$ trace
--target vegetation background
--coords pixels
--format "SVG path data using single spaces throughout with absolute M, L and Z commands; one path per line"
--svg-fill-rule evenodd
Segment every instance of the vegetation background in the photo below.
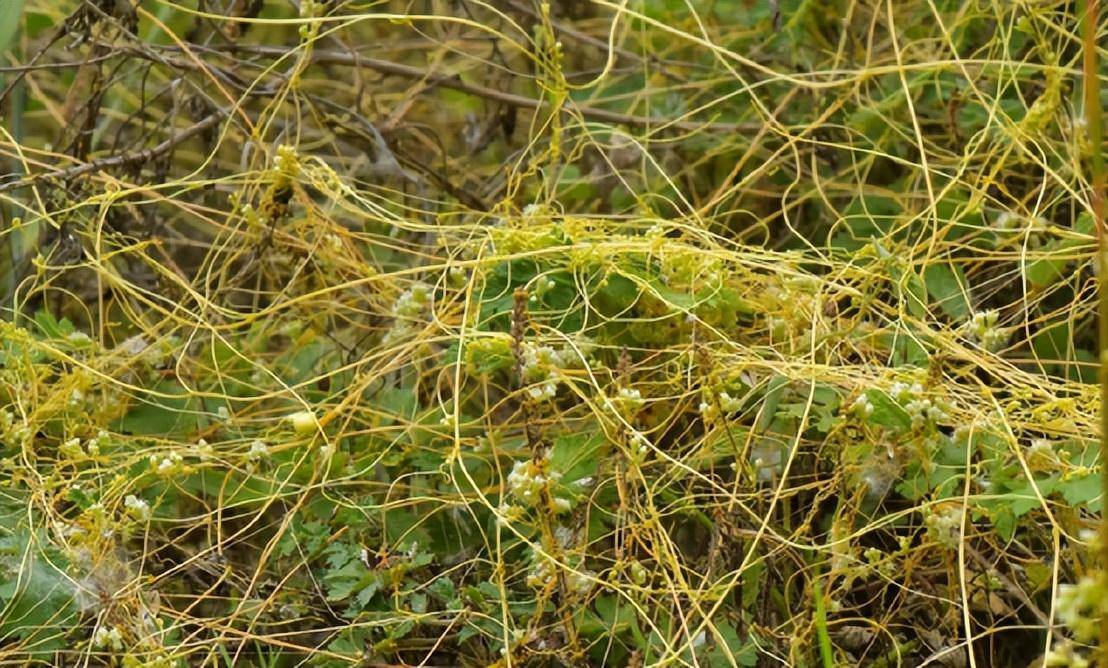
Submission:
M 0 300 L 0 660 L 5 664 L 164 666 L 1004 666 L 1088 665 L 1103 591 L 1089 577 L 1100 502 L 1091 157 L 1097 155 L 1084 105 L 1079 4 L 1049 0 L 0 0 Z M 1092 44 L 1106 63 L 1103 21 Z

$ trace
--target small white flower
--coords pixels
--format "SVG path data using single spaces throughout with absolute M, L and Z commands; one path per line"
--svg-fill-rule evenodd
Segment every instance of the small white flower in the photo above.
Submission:
M 867 394 L 862 393 L 853 401 L 850 408 L 852 412 L 862 417 L 868 417 L 872 415 L 875 409 Z
M 573 593 L 580 595 L 587 594 L 594 584 L 595 573 L 589 570 L 575 570 L 568 573 L 566 580 L 567 588 Z
M 539 401 L 551 399 L 555 397 L 557 392 L 557 385 L 553 382 L 547 381 L 547 382 L 530 386 L 527 391 L 529 396 L 534 400 Z
M 401 294 L 393 306 L 392 311 L 393 315 L 398 318 L 417 319 L 430 310 L 432 292 L 429 286 L 419 281 Z
M 145 520 L 149 519 L 151 513 L 149 504 L 144 500 L 134 495 L 128 495 L 124 501 L 124 506 L 128 513 L 138 520 Z
M 251 462 L 257 462 L 269 456 L 269 449 L 265 442 L 258 440 L 254 440 L 247 454 L 247 459 Z
M 198 440 L 197 445 L 198 454 L 201 461 L 209 461 L 215 457 L 214 448 L 204 439 L 202 438 Z
M 62 443 L 59 448 L 59 452 L 67 459 L 83 459 L 85 456 L 85 452 L 81 447 L 81 443 L 79 438 L 71 438 Z
M 181 455 L 175 452 L 170 452 L 163 456 L 151 455 L 149 460 L 152 468 L 160 475 L 167 477 L 181 472 L 183 468 L 183 459 Z
M 118 627 L 113 626 L 109 628 L 101 626 L 96 629 L 93 639 L 93 645 L 98 648 L 118 652 L 123 650 L 123 639 Z
M 644 403 L 640 392 L 638 389 L 630 388 L 622 388 L 619 390 L 618 397 L 619 401 L 633 408 L 641 407 Z
M 725 391 L 721 391 L 718 396 L 720 406 L 723 411 L 731 413 L 739 410 L 742 406 L 742 402 L 740 399 L 733 397 Z
M 1006 230 L 1013 229 L 1019 226 L 1023 218 L 1019 215 L 1009 211 L 1005 211 L 998 215 L 994 223 L 995 227 Z

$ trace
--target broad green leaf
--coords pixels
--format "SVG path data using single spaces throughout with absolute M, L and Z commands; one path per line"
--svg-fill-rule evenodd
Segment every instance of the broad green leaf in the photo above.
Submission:
M 1080 249 L 1085 246 L 1091 246 L 1094 242 L 1092 236 L 1094 229 L 1091 216 L 1084 212 L 1077 220 L 1075 227 L 1076 236 L 1070 235 L 1046 244 L 1035 252 L 1036 256 L 1045 256 L 1025 264 L 1025 275 L 1031 285 L 1038 288 L 1044 288 L 1063 280 L 1069 275 L 1068 267 L 1074 260 L 1082 255 Z
M 1101 479 L 1096 475 L 1087 475 L 1063 481 L 1058 485 L 1058 490 L 1069 504 L 1076 506 L 1085 506 L 1092 512 L 1099 512 L 1100 503 L 1099 498 L 1102 492 Z M 1093 500 L 1098 500 L 1094 505 Z
M 65 633 L 76 621 L 78 612 L 75 597 L 76 592 L 72 580 L 58 567 L 66 565 L 60 554 L 50 552 L 45 554 L 40 551 L 41 537 L 21 530 L 0 540 L 0 609 L 4 610 L 0 618 L 0 647 L 17 637 L 28 643 L 34 654 L 47 654 L 63 646 Z
M 894 401 L 883 392 L 878 390 L 868 390 L 865 394 L 875 409 L 869 418 L 870 422 L 894 431 L 907 431 L 911 426 L 911 419 L 901 406 Z
M 953 319 L 958 320 L 966 318 L 970 312 L 970 306 L 966 298 L 967 290 L 967 283 L 961 268 L 951 263 L 941 262 L 926 266 L 923 273 L 927 291 L 933 303 L 937 304 L 947 315 Z
M 174 381 L 163 381 L 154 385 L 152 390 L 164 394 L 177 395 L 170 398 L 155 396 L 137 397 L 126 414 L 112 425 L 114 429 L 124 433 L 167 436 L 188 434 L 197 430 L 203 419 L 198 401 L 188 395 L 184 387 Z
M 24 0 L 3 0 L 0 4 L 0 53 L 7 51 L 13 47 L 18 35 L 21 26 Z

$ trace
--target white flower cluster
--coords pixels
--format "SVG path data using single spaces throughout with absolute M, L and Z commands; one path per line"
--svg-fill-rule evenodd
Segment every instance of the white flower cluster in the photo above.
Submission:
M 431 303 L 431 288 L 423 283 L 417 282 L 399 296 L 392 308 L 393 317 L 404 318 L 419 318 L 427 311 Z
M 522 375 L 524 381 L 531 384 L 527 391 L 529 396 L 535 400 L 544 400 L 551 399 L 556 395 L 559 381 L 558 370 L 571 366 L 576 357 L 576 353 L 569 346 L 557 351 L 549 346 L 524 343 L 522 347 L 523 362 L 522 367 Z
M 731 396 L 725 391 L 721 391 L 718 396 L 721 409 L 725 412 L 733 412 L 739 410 L 742 406 L 742 400 Z
M 849 410 L 856 415 L 863 418 L 869 418 L 873 413 L 875 408 L 867 394 L 863 392 L 850 404 Z
M 96 630 L 93 639 L 93 644 L 96 648 L 118 652 L 122 651 L 124 646 L 122 635 L 118 627 L 114 626 L 109 627 L 99 626 Z
M 635 431 L 630 434 L 629 443 L 631 449 L 631 453 L 633 458 L 640 461 L 648 454 L 650 448 L 650 444 L 647 438 L 640 432 Z
M 898 381 L 892 384 L 889 388 L 888 395 L 895 401 L 903 405 L 915 399 L 924 393 L 924 389 L 921 383 L 915 382 L 910 384 Z
M 86 452 L 82 449 L 80 439 L 75 437 L 67 440 L 59 446 L 59 453 L 67 459 L 74 460 L 84 459 Z
M 1047 472 L 1055 470 L 1060 463 L 1058 454 L 1051 442 L 1045 439 L 1035 439 L 1026 451 L 1025 456 L 1028 466 L 1032 471 Z
M 902 406 L 911 418 L 913 427 L 917 428 L 949 419 L 948 406 L 942 400 L 933 400 L 923 396 L 924 388 L 918 381 L 910 384 L 897 381 L 889 388 L 889 396 Z
M 782 337 L 788 332 L 788 320 L 782 317 L 770 314 L 765 317 L 765 323 L 770 335 L 773 337 Z
M 564 549 L 570 547 L 578 542 L 580 537 L 578 532 L 564 525 L 558 525 L 554 531 L 554 537 L 558 545 Z
M 625 387 L 620 389 L 613 401 L 620 412 L 625 415 L 634 415 L 645 403 L 639 390 Z
M 1043 657 L 1043 665 L 1050 668 L 1092 668 L 1094 664 L 1090 660 L 1080 653 L 1073 643 L 1067 640 L 1063 640 L 1056 643 Z
M 993 223 L 994 227 L 1001 230 L 1022 230 L 1030 228 L 1031 231 L 1036 232 L 1046 231 L 1049 227 L 1049 221 L 1042 217 L 1038 216 L 1026 217 L 1017 213 L 1009 211 L 1003 211 L 996 218 Z
M 128 514 L 138 520 L 143 521 L 149 519 L 151 512 L 149 504 L 144 500 L 134 495 L 128 495 L 124 500 L 124 506 Z
M 107 446 L 110 442 L 111 436 L 106 430 L 98 430 L 97 435 L 86 442 L 86 448 L 90 456 L 95 457 L 99 455 L 102 448 Z
M 763 439 L 752 447 L 749 455 L 750 463 L 756 474 L 757 479 L 762 482 L 769 482 L 776 479 L 783 471 L 784 463 L 784 450 L 782 445 L 769 439 Z
M 299 173 L 300 167 L 300 162 L 295 148 L 283 144 L 278 146 L 276 150 L 275 167 L 282 174 L 290 177 L 294 177 Z
M 535 554 L 533 565 L 526 579 L 527 584 L 536 589 L 542 590 L 554 587 L 557 581 L 557 568 L 553 561 Z M 581 596 L 588 593 L 596 576 L 594 572 L 585 569 L 567 568 L 565 575 L 565 582 L 568 593 Z
M 727 391 L 720 391 L 716 396 L 716 402 L 708 401 L 703 401 L 699 404 L 698 409 L 701 415 L 706 419 L 713 419 L 718 415 L 720 410 L 725 413 L 731 413 L 739 410 L 742 406 L 742 400 L 731 396 Z
M 713 419 L 718 415 L 718 411 L 715 405 L 708 401 L 701 401 L 698 407 L 698 411 L 705 420 L 709 420 Z
M 963 508 L 958 505 L 951 504 L 940 507 L 931 507 L 924 512 L 924 522 L 930 534 L 941 544 L 951 549 L 956 548 L 959 542 L 963 512 Z
M 994 310 L 974 313 L 964 327 L 969 338 L 979 343 L 981 347 L 990 352 L 995 352 L 1004 347 L 1009 337 L 1009 330 L 998 326 L 998 313 Z
M 521 214 L 521 220 L 525 222 L 540 222 L 546 218 L 546 211 L 542 204 L 532 203 L 523 207 Z
M 160 366 L 180 348 L 181 342 L 179 338 L 175 336 L 162 337 L 152 345 L 141 335 L 135 335 L 125 340 L 116 346 L 114 350 L 131 357 L 151 366 Z
M 574 569 L 567 574 L 566 581 L 567 587 L 572 594 L 581 595 L 587 594 L 592 587 L 596 574 L 590 570 L 584 569 Z
M 919 398 L 911 401 L 905 404 L 904 408 L 911 418 L 913 426 L 918 428 L 924 425 L 947 420 L 949 416 L 947 412 L 943 406 L 937 404 L 928 398 Z
M 342 237 L 334 233 L 328 233 L 322 236 L 322 243 L 331 251 L 337 253 L 341 253 L 344 249 L 344 243 Z
M 503 526 L 509 526 L 513 523 L 520 520 L 524 515 L 525 509 L 519 506 L 503 502 L 498 508 L 498 522 Z
M 537 461 L 532 459 L 515 462 L 507 480 L 508 486 L 512 495 L 524 506 L 533 507 L 541 502 L 543 489 L 551 482 L 556 482 L 562 475 L 555 471 L 549 471 L 549 463 L 548 454 Z
M 874 547 L 870 547 L 863 552 L 863 556 L 870 568 L 880 574 L 891 578 L 895 573 L 896 568 L 894 560 L 888 558 L 885 552 L 878 548 Z
M 64 457 L 71 460 L 81 460 L 87 458 L 94 458 L 98 457 L 102 446 L 106 446 L 110 440 L 110 436 L 105 430 L 100 430 L 96 436 L 87 440 L 83 448 L 79 438 L 71 438 L 62 443 L 59 447 L 59 453 Z
M 554 586 L 557 578 L 557 572 L 552 562 L 544 558 L 537 558 L 535 562 L 527 575 L 526 582 L 530 587 L 541 590 Z
M 0 411 L 0 442 L 11 447 L 19 447 L 32 437 L 32 431 L 28 423 L 21 421 L 17 426 L 13 412 L 9 409 L 4 409 Z
M 556 283 L 553 279 L 548 278 L 537 281 L 534 285 L 529 298 L 529 302 L 536 302 L 547 292 L 555 288 L 556 287 Z
M 266 443 L 257 439 L 252 442 L 246 456 L 247 460 L 252 464 L 256 464 L 269 456 L 269 449 Z
M 1065 584 L 1059 585 L 1057 601 L 1057 611 L 1059 620 L 1068 627 L 1075 638 L 1080 641 L 1089 641 L 1097 638 L 1100 620 L 1108 607 L 1104 579 L 1095 575 L 1086 575 L 1075 584 Z
M 432 303 L 432 288 L 423 282 L 417 282 L 401 294 L 390 310 L 395 320 L 393 325 L 384 338 L 384 343 L 389 344 L 400 342 L 410 337 L 415 333 L 416 323 L 426 318 L 431 309 Z
M 78 330 L 70 333 L 66 336 L 66 341 L 75 347 L 83 347 L 92 343 L 91 339 L 87 333 Z
M 170 452 L 161 456 L 153 453 L 149 458 L 149 462 L 152 469 L 158 474 L 165 477 L 169 477 L 183 472 L 184 468 L 183 458 L 178 452 Z

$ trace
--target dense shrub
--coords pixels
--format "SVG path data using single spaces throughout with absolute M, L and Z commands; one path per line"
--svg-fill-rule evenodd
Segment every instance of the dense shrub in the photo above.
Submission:
M 1094 634 L 1099 591 L 1090 579 L 1089 535 L 1099 515 L 1094 250 L 1077 10 L 1069 2 L 634 0 L 630 2 L 221 0 L 5 0 L 0 6 L 4 125 L 0 131 L 4 314 L 0 339 L 0 658 L 63 665 L 663 666 L 1038 666 L 1052 644 L 1058 665 L 1080 665 Z

